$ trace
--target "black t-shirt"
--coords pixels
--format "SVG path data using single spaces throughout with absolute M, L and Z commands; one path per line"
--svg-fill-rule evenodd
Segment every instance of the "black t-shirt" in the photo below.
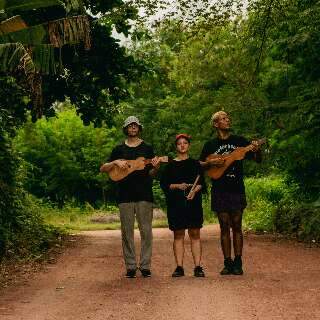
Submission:
M 122 203 L 144 201 L 153 202 L 152 183 L 152 178 L 149 174 L 149 172 L 152 167 L 151 165 L 147 165 L 144 170 L 138 170 L 133 172 L 123 179 L 116 183 L 117 187 L 117 199 L 118 203 Z M 138 146 L 134 147 L 129 147 L 124 143 L 115 147 L 112 152 L 107 162 L 109 162 L 120 159 L 130 160 L 134 160 L 139 157 L 143 157 L 147 159 L 150 159 L 154 157 L 154 153 L 153 148 L 149 145 L 142 141 Z
M 213 192 L 222 192 L 241 193 L 245 193 L 245 189 L 243 179 L 243 166 L 242 161 L 234 161 L 224 173 L 222 177 L 216 180 L 212 179 Z M 244 147 L 250 144 L 248 140 L 243 137 L 235 135 L 231 135 L 228 139 L 222 140 L 224 139 L 215 138 L 205 143 L 200 158 L 201 161 L 205 161 L 206 157 L 211 154 L 216 154 L 225 155 L 230 153 L 239 147 Z M 248 152 L 245 158 L 252 158 L 254 153 Z
M 202 167 L 200 166 L 199 161 L 189 158 L 188 159 L 179 161 L 171 161 L 166 167 L 163 173 L 160 181 L 160 185 L 166 195 L 167 211 L 169 227 L 172 230 L 184 229 L 193 227 L 196 228 L 200 228 L 203 223 L 202 192 L 197 192 L 192 200 L 187 200 L 186 197 L 191 188 L 184 191 L 178 189 L 170 190 L 170 184 L 175 184 L 184 183 L 193 184 L 197 176 L 200 175 L 200 178 L 197 184 L 202 185 L 202 191 L 205 190 L 205 185 Z
M 160 180 L 160 185 L 165 193 L 167 201 L 168 206 L 175 207 L 179 206 L 179 202 L 184 203 L 186 199 L 184 192 L 178 189 L 172 190 L 169 189 L 170 184 L 177 184 L 184 183 L 193 184 L 197 176 L 200 175 L 200 178 L 197 184 L 202 185 L 202 192 L 198 192 L 192 202 L 200 202 L 201 207 L 201 194 L 205 189 L 205 185 L 202 167 L 200 165 L 199 161 L 195 160 L 191 158 L 187 158 L 189 159 L 178 161 L 173 161 L 168 164 L 165 169 Z M 187 193 L 190 191 L 188 188 Z

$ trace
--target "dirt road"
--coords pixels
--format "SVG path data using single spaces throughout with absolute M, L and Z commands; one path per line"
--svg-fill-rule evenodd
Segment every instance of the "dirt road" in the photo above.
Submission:
M 320 250 L 316 248 L 307 248 L 303 245 L 285 241 L 273 241 L 271 237 L 250 235 L 245 238 L 245 275 L 221 277 L 218 273 L 222 266 L 217 226 L 211 226 L 203 229 L 202 235 L 204 256 L 203 263 L 207 278 L 193 278 L 192 273 L 193 266 L 189 247 L 186 252 L 185 267 L 187 275 L 183 278 L 173 279 L 171 274 L 175 267 L 171 248 L 171 233 L 165 229 L 154 229 L 153 278 L 125 279 L 121 248 L 120 231 L 97 231 L 84 233 L 84 240 L 80 241 L 73 247 L 67 249 L 59 258 L 56 264 L 48 265 L 44 271 L 37 274 L 25 284 L 9 288 L 2 292 L 0 298 L 0 320 L 53 320 L 112 319 L 193 320 L 212 319 L 217 320 L 246 319 L 320 319 Z

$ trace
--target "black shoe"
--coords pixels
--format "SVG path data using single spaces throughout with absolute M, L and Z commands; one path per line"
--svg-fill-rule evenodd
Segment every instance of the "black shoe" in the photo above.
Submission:
M 179 266 L 177 266 L 175 270 L 172 274 L 172 277 L 180 277 L 184 276 L 184 271 L 183 267 Z
M 205 274 L 202 267 L 200 266 L 196 266 L 194 269 L 194 276 L 197 277 L 205 277 Z
M 125 277 L 128 278 L 136 278 L 136 269 L 128 269 Z
M 241 256 L 236 256 L 233 263 L 233 272 L 231 272 L 235 275 L 243 275 L 242 262 Z
M 140 271 L 142 275 L 144 278 L 151 277 L 151 271 L 148 269 L 141 269 L 140 267 Z
M 224 261 L 224 268 L 221 270 L 220 275 L 228 275 L 233 274 L 233 262 L 231 258 L 226 258 Z

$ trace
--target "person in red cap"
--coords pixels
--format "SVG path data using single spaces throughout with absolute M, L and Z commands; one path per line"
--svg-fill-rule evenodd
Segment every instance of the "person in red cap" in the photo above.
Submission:
M 123 255 L 127 271 L 126 278 L 135 278 L 137 269 L 134 240 L 134 227 L 135 217 L 137 219 L 141 237 L 141 251 L 140 255 L 139 268 L 143 277 L 150 277 L 151 275 L 152 235 L 153 202 L 152 185 L 152 177 L 159 167 L 159 158 L 154 156 L 154 152 L 152 147 L 144 142 L 139 136 L 143 128 L 138 118 L 134 116 L 130 116 L 125 121 L 123 125 L 123 131 L 126 136 L 125 141 L 113 149 L 110 157 L 100 168 L 100 172 L 109 172 L 115 165 L 122 169 L 126 169 L 130 164 L 125 160 L 134 160 L 139 157 L 143 157 L 147 159 L 152 159 L 152 165 L 149 165 L 143 170 L 134 171 L 125 178 L 117 182 L 117 200 L 120 212 Z
M 202 169 L 199 162 L 189 157 L 190 136 L 185 134 L 178 134 L 175 139 L 175 143 L 177 155 L 175 159 L 167 165 L 161 177 L 160 184 L 166 196 L 167 213 L 169 229 L 173 231 L 174 236 L 173 249 L 177 267 L 171 277 L 179 277 L 184 276 L 183 260 L 185 248 L 184 245 L 185 231 L 187 228 L 191 243 L 191 249 L 195 267 L 194 272 L 194 277 L 203 277 L 205 276 L 201 263 L 201 258 L 202 252 L 200 238 L 200 230 L 203 224 L 202 193 L 205 187 Z

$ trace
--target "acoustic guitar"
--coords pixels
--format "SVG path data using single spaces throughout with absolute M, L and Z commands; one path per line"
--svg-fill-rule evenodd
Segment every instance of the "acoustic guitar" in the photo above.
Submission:
M 110 171 L 108 173 L 111 180 L 115 181 L 119 181 L 123 179 L 133 172 L 139 170 L 143 170 L 146 166 L 147 165 L 151 163 L 151 159 L 146 159 L 143 157 L 138 157 L 137 159 L 133 160 L 124 160 L 128 162 L 128 167 L 124 169 L 119 168 L 117 165 L 114 165 Z M 163 157 L 159 157 L 161 163 L 165 163 L 169 162 L 169 160 L 168 156 L 161 156 Z
M 216 180 L 220 178 L 224 173 L 229 166 L 235 161 L 239 160 L 243 160 L 245 157 L 246 153 L 252 150 L 254 146 L 255 145 L 251 144 L 245 147 L 239 147 L 237 148 L 232 152 L 228 154 L 224 155 L 215 154 L 211 154 L 206 158 L 206 162 L 214 159 L 221 158 L 225 161 L 224 162 L 223 165 L 219 167 L 215 166 L 210 167 L 207 171 L 207 175 L 213 179 Z M 265 137 L 264 139 L 257 140 L 257 144 L 260 145 L 264 144 L 266 141 Z

